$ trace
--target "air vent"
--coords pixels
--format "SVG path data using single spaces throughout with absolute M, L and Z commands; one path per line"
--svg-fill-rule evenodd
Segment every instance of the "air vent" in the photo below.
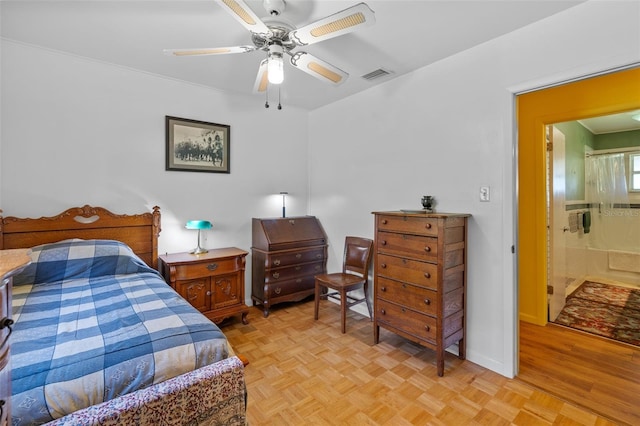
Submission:
M 363 77 L 362 78 L 366 80 L 372 80 L 386 76 L 392 74 L 392 72 L 386 70 L 381 68 L 378 69 L 361 76 Z

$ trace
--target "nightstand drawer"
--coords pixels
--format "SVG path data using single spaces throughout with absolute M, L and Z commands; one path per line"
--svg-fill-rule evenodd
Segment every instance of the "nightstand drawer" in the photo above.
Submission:
M 241 267 L 238 262 L 238 257 L 233 259 L 215 260 L 208 260 L 205 262 L 195 262 L 190 264 L 176 265 L 176 279 L 178 280 L 191 279 L 234 272 L 240 269 Z

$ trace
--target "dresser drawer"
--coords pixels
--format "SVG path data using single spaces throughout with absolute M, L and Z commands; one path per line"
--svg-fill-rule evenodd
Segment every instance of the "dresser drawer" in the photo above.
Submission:
M 377 225 L 378 231 L 388 231 L 406 233 L 419 235 L 436 236 L 438 235 L 438 222 L 437 218 L 427 217 L 417 217 L 401 216 L 381 215 L 377 217 Z
M 284 281 L 299 277 L 308 276 L 314 276 L 325 272 L 324 263 L 325 262 L 321 261 L 320 262 L 310 263 L 280 268 L 272 269 L 265 272 L 265 277 L 264 282 L 269 284 L 271 283 Z
M 416 312 L 405 307 L 382 300 L 377 300 L 376 312 L 377 320 L 382 323 L 386 323 L 395 328 L 399 329 L 420 339 L 425 340 L 435 343 L 437 334 L 437 324 L 435 318 Z
M 315 276 L 307 276 L 305 277 L 300 277 L 289 280 L 282 280 L 278 282 L 271 283 L 265 286 L 265 298 L 266 300 L 279 298 L 302 291 L 312 290 L 315 291 Z
M 210 260 L 205 262 L 184 264 L 175 266 L 176 270 L 176 280 L 181 280 L 199 278 L 238 271 L 242 268 L 241 259 L 237 258 L 230 258 L 232 259 Z
M 433 289 L 437 289 L 438 281 L 438 267 L 434 264 L 426 262 L 422 262 L 400 257 L 378 254 L 376 257 L 376 267 L 378 276 L 393 278 L 397 280 Z
M 384 232 L 378 232 L 378 245 L 377 250 L 381 252 L 407 257 L 417 258 L 437 262 L 438 250 L 438 238 L 415 235 Z
M 413 310 L 432 316 L 436 316 L 438 312 L 438 300 L 436 291 L 419 286 L 414 285 L 388 279 L 379 276 L 376 282 L 375 294 L 377 299 L 384 299 L 407 307 Z
M 265 258 L 265 268 L 273 268 L 312 262 L 321 261 L 325 259 L 325 247 L 323 246 L 306 249 L 300 249 L 283 251 L 267 254 Z

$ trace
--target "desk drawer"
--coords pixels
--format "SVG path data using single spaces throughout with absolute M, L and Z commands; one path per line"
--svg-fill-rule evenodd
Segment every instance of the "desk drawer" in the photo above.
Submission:
M 308 276 L 314 276 L 325 272 L 324 261 L 298 265 L 281 268 L 277 268 L 265 271 L 265 283 L 271 283 L 284 281 L 299 277 Z
M 265 268 L 273 268 L 282 267 L 304 263 L 323 261 L 325 258 L 325 246 L 310 248 L 281 251 L 276 253 L 270 253 L 265 256 Z

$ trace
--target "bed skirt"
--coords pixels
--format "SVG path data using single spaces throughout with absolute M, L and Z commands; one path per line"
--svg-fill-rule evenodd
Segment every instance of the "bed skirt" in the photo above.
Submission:
M 246 425 L 246 388 L 244 378 L 244 366 L 240 359 L 234 356 L 196 370 L 151 386 L 147 388 L 77 411 L 47 424 L 49 426 L 130 425 L 164 425 L 168 426 L 187 425 L 209 426 L 218 425 Z

